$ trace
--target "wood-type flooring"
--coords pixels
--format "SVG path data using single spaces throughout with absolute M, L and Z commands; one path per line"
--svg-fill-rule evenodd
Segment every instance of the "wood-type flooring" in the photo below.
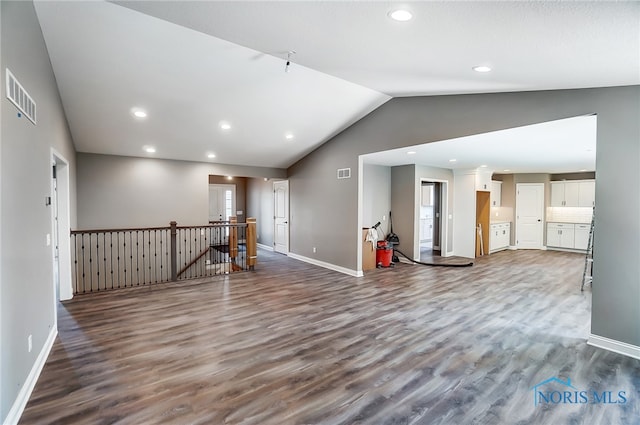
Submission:
M 522 250 L 501 252 L 478 259 L 472 268 L 448 268 L 398 264 L 394 268 L 372 270 L 359 279 L 260 250 L 257 271 L 207 279 L 79 296 L 59 307 L 59 334 L 21 420 L 20 424 L 334 424 L 640 424 L 640 361 L 589 346 L 591 291 L 579 292 L 584 256 L 572 253 Z M 535 399 L 534 385 L 551 378 L 569 382 L 578 391 L 612 392 L 608 402 L 544 402 Z M 565 391 L 557 381 L 545 385 L 548 391 Z M 626 397 L 626 403 L 613 403 L 621 390 Z

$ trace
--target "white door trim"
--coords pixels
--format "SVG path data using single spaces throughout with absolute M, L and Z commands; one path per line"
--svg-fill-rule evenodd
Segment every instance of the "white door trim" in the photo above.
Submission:
M 58 255 L 58 269 L 59 277 L 57 281 L 52 271 L 54 290 L 54 311 L 57 311 L 56 286 L 59 281 L 59 294 L 60 300 L 67 300 L 73 297 L 71 258 L 70 233 L 71 229 L 70 222 L 70 189 L 69 162 L 58 152 L 51 147 L 51 164 L 55 164 L 57 169 L 57 177 L 56 181 L 57 185 L 58 219 L 58 240 L 59 244 Z M 55 243 L 51 243 L 52 266 L 55 259 Z M 54 221 L 54 213 L 52 204 L 51 209 L 51 225 L 53 231 Z M 53 179 L 52 170 L 50 167 L 49 171 L 51 180 L 50 186 L 53 192 Z M 57 313 L 56 315 L 56 326 L 57 324 Z
M 448 251 L 448 203 L 449 181 L 441 179 L 422 177 L 419 181 L 416 188 L 416 208 L 414 228 L 418 230 L 414 234 L 414 251 L 416 257 L 415 260 L 420 261 L 420 236 L 419 232 L 420 228 L 420 213 L 421 187 L 423 182 L 440 183 L 440 207 L 441 211 L 440 222 L 440 257 L 447 257 L 452 254 Z

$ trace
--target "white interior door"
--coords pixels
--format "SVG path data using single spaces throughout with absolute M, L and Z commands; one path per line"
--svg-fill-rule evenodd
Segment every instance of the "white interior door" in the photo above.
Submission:
M 289 251 L 289 181 L 274 181 L 274 251 L 287 254 Z
M 544 206 L 544 183 L 522 183 L 516 185 L 516 245 L 518 249 L 543 249 L 543 228 Z

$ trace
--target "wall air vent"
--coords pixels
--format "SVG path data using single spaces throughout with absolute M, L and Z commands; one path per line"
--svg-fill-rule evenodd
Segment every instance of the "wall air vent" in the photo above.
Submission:
M 13 75 L 7 67 L 6 72 L 6 88 L 7 98 L 31 121 L 36 125 L 36 105 L 31 97 Z
M 340 179 L 347 179 L 351 177 L 351 169 L 349 168 L 344 168 L 342 169 L 338 169 L 337 172 L 337 178 Z

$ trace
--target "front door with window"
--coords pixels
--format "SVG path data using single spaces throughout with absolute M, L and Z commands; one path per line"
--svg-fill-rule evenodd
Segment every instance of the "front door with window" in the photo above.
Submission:
M 218 222 L 229 221 L 229 218 L 234 215 L 235 207 L 235 185 L 213 184 L 209 184 L 209 222 Z

